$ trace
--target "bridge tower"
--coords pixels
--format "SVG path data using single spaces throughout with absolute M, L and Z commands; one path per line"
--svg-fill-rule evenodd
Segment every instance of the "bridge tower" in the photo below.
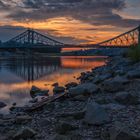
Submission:
M 28 29 L 27 32 L 28 39 L 28 43 L 33 45 L 34 43 L 34 30 Z
M 10 42 L 14 42 L 22 45 L 27 44 L 28 44 L 32 46 L 40 44 L 40 45 L 49 46 L 63 46 L 64 44 L 51 38 L 41 34 L 41 33 L 35 31 L 31 29 L 27 29 L 26 31 L 9 40 L 10 41 L 6 41 L 9 43 Z

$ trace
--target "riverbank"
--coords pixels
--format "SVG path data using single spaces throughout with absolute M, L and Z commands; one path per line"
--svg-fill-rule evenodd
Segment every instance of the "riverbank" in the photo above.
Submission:
M 43 57 L 52 57 L 67 56 L 111 56 L 109 57 L 119 55 L 121 54 L 129 48 L 120 48 L 122 49 L 118 48 L 95 48 L 93 49 L 82 50 L 72 51 L 67 51 L 59 53 L 45 53 L 41 52 L 43 53 L 33 52 L 34 53 L 25 52 L 19 51 L 21 52 L 16 52 L 16 54 L 12 52 L 1 52 L 0 55 L 1 56 L 26 56 L 26 58 L 35 57 L 36 59 L 36 56 Z
M 123 139 L 130 140 L 140 139 L 140 124 L 139 126 L 140 120 L 140 78 L 140 63 L 135 63 L 125 57 L 126 50 L 121 52 L 119 50 L 111 54 L 106 66 L 100 67 L 87 72 L 83 72 L 79 78 L 80 84 L 77 85 L 72 83 L 67 86 L 67 90 L 63 87 L 63 91 L 65 90 L 66 96 L 62 97 L 62 98 L 50 103 L 42 108 L 33 112 L 26 112 L 20 108 L 16 107 L 12 110 L 10 115 L 0 115 L 0 130 L 1 140 L 23 139 L 44 140 L 125 140 Z

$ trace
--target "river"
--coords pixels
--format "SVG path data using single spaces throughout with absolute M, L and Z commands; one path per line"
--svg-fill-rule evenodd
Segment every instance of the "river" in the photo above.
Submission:
M 2 113 L 8 110 L 8 109 L 15 101 L 18 106 L 22 106 L 26 104 L 32 98 L 30 94 L 30 90 L 32 86 L 33 85 L 34 85 L 44 90 L 48 89 L 50 90 L 49 94 L 53 94 L 52 89 L 52 84 L 56 82 L 57 82 L 62 86 L 69 82 L 78 82 L 77 78 L 80 74 L 82 72 L 87 71 L 100 66 L 105 65 L 106 61 L 105 57 L 101 56 L 72 56 L 50 57 L 42 56 L 35 55 L 31 57 L 29 57 L 25 55 L 13 55 L 9 56 L 0 56 L 0 100 L 8 105 L 4 108 L 0 110 Z

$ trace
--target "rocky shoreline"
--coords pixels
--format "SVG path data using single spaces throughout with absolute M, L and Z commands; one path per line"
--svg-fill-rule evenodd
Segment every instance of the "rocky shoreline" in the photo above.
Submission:
M 135 63 L 124 56 L 125 51 L 122 53 L 117 53 L 117 55 L 112 55 L 109 59 L 107 65 L 94 69 L 90 71 L 81 73 L 81 75 L 78 79 L 80 80 L 80 84 L 70 83 L 65 87 L 55 87 L 54 91 L 57 92 L 57 91 L 62 92 L 62 90 L 66 92 L 66 96 L 63 97 L 55 101 L 50 103 L 42 108 L 33 112 L 26 112 L 16 108 L 16 110 L 13 109 L 9 115 L 0 115 L 0 140 L 140 140 L 140 62 Z

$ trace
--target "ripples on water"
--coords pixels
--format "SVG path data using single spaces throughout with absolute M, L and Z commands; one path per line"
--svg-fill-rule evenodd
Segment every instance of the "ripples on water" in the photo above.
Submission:
M 64 85 L 69 82 L 78 82 L 75 77 L 79 76 L 81 72 L 89 70 L 92 68 L 97 68 L 95 67 L 101 66 L 105 64 L 105 59 L 102 59 L 102 57 L 98 58 L 94 56 L 93 57 L 85 56 L 74 56 L 52 57 L 45 57 L 37 55 L 29 58 L 26 57 L 28 56 L 18 56 L 4 57 L 0 57 L 0 100 L 8 104 L 7 108 L 13 104 L 13 102 L 17 102 L 18 106 L 23 105 L 31 99 L 30 92 L 29 92 L 32 86 L 33 85 L 34 85 L 42 89 L 48 89 L 50 90 L 50 94 L 52 94 L 52 87 L 51 85 L 56 82 L 63 86 Z

